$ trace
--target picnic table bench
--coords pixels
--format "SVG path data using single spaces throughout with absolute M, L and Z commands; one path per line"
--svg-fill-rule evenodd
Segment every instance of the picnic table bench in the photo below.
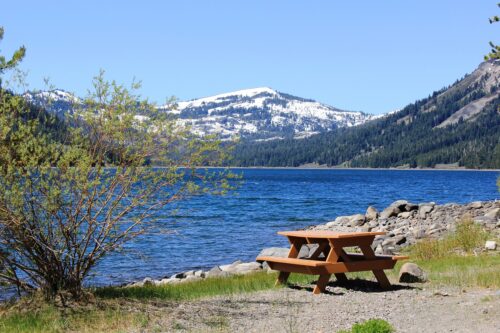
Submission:
M 398 256 L 376 255 L 371 247 L 375 236 L 385 234 L 385 232 L 366 232 L 340 233 L 329 231 L 321 231 L 306 230 L 302 231 L 283 231 L 277 233 L 288 238 L 291 246 L 287 258 L 270 256 L 260 256 L 255 259 L 260 262 L 267 262 L 271 269 L 280 271 L 277 282 L 281 284 L 286 283 L 290 273 L 300 273 L 320 276 L 312 293 L 317 294 L 324 292 L 332 274 L 341 282 L 347 282 L 346 272 L 372 271 L 381 287 L 385 289 L 390 287 L 390 283 L 383 270 L 392 269 L 398 260 L 408 259 L 408 256 Z M 316 250 L 307 258 L 297 258 L 302 246 L 307 244 L 318 244 Z M 344 251 L 344 247 L 359 247 L 362 253 L 348 253 Z

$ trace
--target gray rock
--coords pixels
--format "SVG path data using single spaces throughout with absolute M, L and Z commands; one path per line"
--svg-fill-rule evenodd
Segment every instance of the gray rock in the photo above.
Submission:
M 495 208 L 487 212 L 484 216 L 489 218 L 496 219 L 500 218 L 500 208 Z
M 405 200 L 398 200 L 394 202 L 393 202 L 390 206 L 399 208 L 401 211 L 404 211 L 407 204 L 409 204 L 409 202 Z
M 423 282 L 427 281 L 427 278 L 425 272 L 417 265 L 413 263 L 405 263 L 401 268 L 399 274 L 399 282 L 412 283 L 419 282 Z
M 485 245 L 485 249 L 488 250 L 495 250 L 497 246 L 497 245 L 495 241 L 489 240 L 490 241 L 486 241 Z
M 365 216 L 362 214 L 354 214 L 356 215 L 352 215 L 349 219 L 349 226 L 353 227 L 354 226 L 360 226 L 364 224 L 365 222 Z
M 328 227 L 333 227 L 337 225 L 338 225 L 336 221 L 330 221 L 329 223 L 328 221 L 325 225 Z
M 419 217 L 423 219 L 425 219 L 426 218 L 428 213 L 432 212 L 433 208 L 434 210 L 434 205 L 426 204 L 427 205 L 423 205 L 419 206 L 418 213 Z
M 366 211 L 365 215 L 366 221 L 370 221 L 375 220 L 377 219 L 379 214 L 378 215 L 378 210 L 374 207 L 373 206 L 369 206 Z
M 148 277 L 146 277 L 142 282 L 142 286 L 152 286 L 156 283 L 155 282 L 152 278 Z
M 470 203 L 469 207 L 475 209 L 479 209 L 483 207 L 483 203 L 480 201 L 477 201 Z
M 409 212 L 417 210 L 419 206 L 416 204 L 411 203 L 407 203 L 405 207 L 405 211 Z
M 202 280 L 202 278 L 198 276 L 192 275 L 187 276 L 184 280 L 183 278 L 182 282 L 192 282 Z
M 194 272 L 194 276 L 200 277 L 203 278 L 205 277 L 205 272 L 203 270 L 199 270 Z
M 485 216 L 476 216 L 478 217 L 474 217 L 473 220 L 475 223 L 482 224 L 494 224 L 498 221 L 494 218 L 493 218 Z
M 380 213 L 380 218 L 383 219 L 387 219 L 394 216 L 397 216 L 401 211 L 398 207 L 392 206 L 390 206 L 386 208 Z
M 171 278 L 180 279 L 184 279 L 186 277 L 185 273 L 178 273 L 173 275 L 172 274 Z
M 215 266 L 210 270 L 207 273 L 206 271 L 206 276 L 207 278 L 214 277 L 222 277 L 230 275 L 228 272 L 223 272 L 219 266 Z
M 257 255 L 260 256 L 264 256 L 283 257 L 288 257 L 289 248 L 271 247 L 269 248 L 265 248 Z
M 229 272 L 233 272 L 236 266 L 242 263 L 242 261 L 240 260 L 238 260 L 234 262 L 233 263 L 224 265 L 220 265 L 219 267 L 222 271 Z
M 347 225 L 350 221 L 350 217 L 348 216 L 340 216 L 336 218 L 335 221 L 336 224 L 345 225 Z
M 395 243 L 396 245 L 400 245 L 405 243 L 407 239 L 406 236 L 400 235 L 402 236 L 398 236 L 394 237 Z
M 410 217 L 412 216 L 412 212 L 408 212 L 409 211 L 405 212 L 402 212 L 398 214 L 398 217 L 403 218 L 405 219 Z
M 252 262 L 248 263 L 242 263 L 237 265 L 233 268 L 231 273 L 238 274 L 245 274 L 263 270 L 262 269 L 262 265 L 260 263 L 256 262 Z

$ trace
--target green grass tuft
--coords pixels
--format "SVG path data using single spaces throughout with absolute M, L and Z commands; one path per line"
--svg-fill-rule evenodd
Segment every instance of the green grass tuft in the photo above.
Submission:
M 371 319 L 362 323 L 358 323 L 354 324 L 350 330 L 342 330 L 337 333 L 390 333 L 395 331 L 393 327 L 386 321 L 381 319 Z

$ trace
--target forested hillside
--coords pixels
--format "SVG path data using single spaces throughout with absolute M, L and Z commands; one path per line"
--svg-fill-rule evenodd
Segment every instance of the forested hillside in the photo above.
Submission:
M 355 127 L 334 129 L 330 132 L 299 140 L 279 140 L 255 143 L 243 142 L 235 148 L 233 164 L 243 166 L 298 166 L 309 163 L 331 166 L 360 167 L 434 167 L 438 164 L 456 164 L 471 168 L 500 168 L 500 99 L 499 95 L 500 67 L 498 60 L 483 63 L 472 73 L 448 87 L 435 92 L 428 97 L 410 104 L 400 111 Z

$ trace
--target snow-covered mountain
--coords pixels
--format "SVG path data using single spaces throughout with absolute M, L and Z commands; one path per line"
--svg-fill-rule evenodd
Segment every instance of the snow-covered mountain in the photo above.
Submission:
M 287 137 L 303 138 L 314 134 L 331 130 L 338 127 L 348 127 L 361 124 L 373 118 L 373 116 L 360 112 L 346 111 L 311 100 L 293 96 L 279 92 L 267 87 L 242 90 L 178 103 L 173 110 L 171 105 L 161 106 L 160 110 L 176 114 L 180 122 L 191 127 L 194 132 L 201 134 L 219 134 L 223 138 L 228 138 L 236 136 L 253 140 L 269 140 Z
M 338 127 L 348 127 L 361 124 L 377 117 L 362 112 L 346 111 L 308 99 L 293 96 L 264 87 L 242 90 L 168 105 L 158 106 L 159 110 L 175 116 L 180 124 L 187 125 L 196 133 L 201 135 L 214 134 L 220 135 L 222 139 L 228 139 L 238 136 L 244 139 L 260 141 L 278 139 L 287 137 L 302 138 L 318 133 L 329 131 Z M 28 93 L 24 94 L 26 99 L 36 105 L 41 106 L 61 116 L 71 111 L 72 107 L 81 102 L 79 98 L 62 90 L 53 90 Z
M 26 100 L 31 103 L 37 106 L 42 107 L 50 111 L 62 116 L 66 113 L 71 111 L 75 106 L 82 102 L 79 98 L 68 92 L 61 90 L 55 89 L 57 90 L 28 92 L 23 95 Z

